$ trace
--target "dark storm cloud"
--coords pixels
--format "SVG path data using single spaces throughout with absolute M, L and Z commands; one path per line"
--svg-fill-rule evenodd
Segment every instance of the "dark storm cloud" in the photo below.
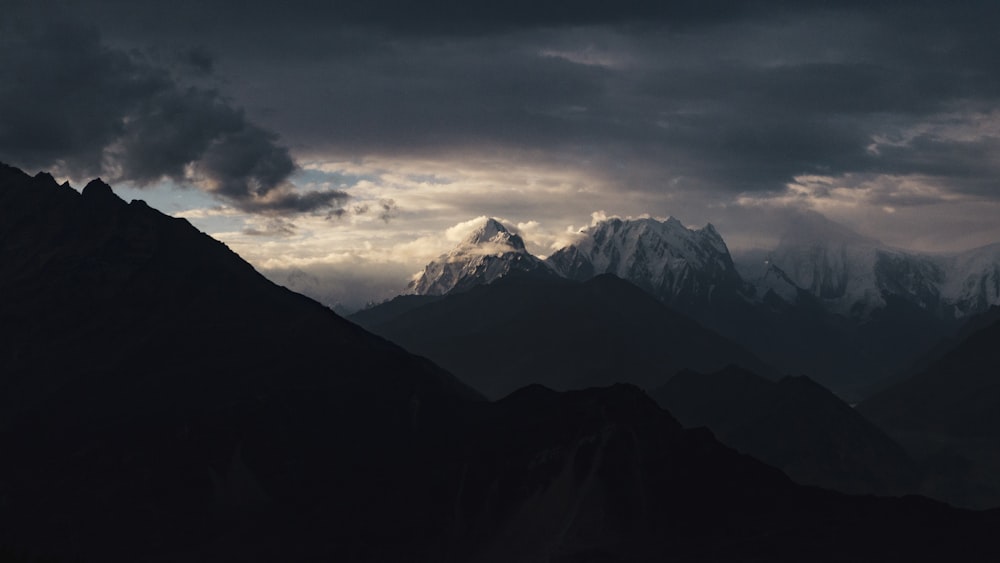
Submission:
M 198 73 L 207 75 L 212 73 L 215 67 L 215 58 L 214 54 L 204 47 L 192 47 L 177 54 L 177 61 L 182 64 L 192 69 Z
M 92 175 L 101 171 L 104 149 L 123 134 L 123 114 L 141 101 L 169 87 L 168 77 L 151 69 L 137 66 L 127 54 L 107 50 L 101 44 L 96 30 L 69 25 L 53 26 L 23 34 L 7 32 L 0 41 L 0 156 L 28 167 L 50 166 L 57 162 L 82 175 Z
M 972 140 L 939 138 L 929 135 L 921 135 L 901 146 L 884 146 L 879 148 L 878 164 L 871 168 L 890 174 L 915 174 L 924 176 L 948 191 L 974 196 L 998 198 L 1000 194 L 1000 136 Z
M 798 175 L 909 174 L 933 177 L 941 189 L 995 196 L 992 140 L 924 136 L 870 151 L 875 137 L 900 137 L 912 126 L 948 112 L 965 112 L 1000 101 L 1000 76 L 992 59 L 1000 47 L 996 26 L 1000 6 L 994 2 L 813 1 L 535 2 L 476 3 L 452 1 L 247 2 L 234 9 L 232 3 L 188 0 L 146 5 L 112 0 L 60 4 L 65 13 L 99 24 L 113 40 L 130 46 L 145 41 L 177 44 L 180 52 L 194 53 L 192 69 L 216 70 L 232 80 L 221 87 L 263 125 L 282 134 L 297 151 L 317 155 L 366 156 L 489 155 L 514 150 L 552 166 L 576 167 L 636 189 L 677 193 L 687 190 L 722 194 L 780 191 Z M 254 126 L 227 100 L 208 90 L 179 90 L 166 78 L 118 53 L 117 65 L 133 69 L 129 86 L 146 120 L 117 124 L 99 116 L 116 114 L 120 96 L 95 105 L 94 135 L 109 142 L 127 138 L 119 159 L 125 175 L 149 181 L 160 169 L 173 176 L 197 155 L 199 172 L 216 175 L 215 190 L 245 207 L 282 204 L 284 209 L 341 203 L 343 192 L 329 192 L 315 201 L 260 196 L 286 178 L 292 159 L 264 129 Z M 79 167 L 98 158 L 67 134 Z M 54 117 L 48 127 L 58 129 L 63 120 Z M 163 91 L 171 99 L 149 102 Z M 38 106 L 55 105 L 43 94 Z
M 538 156 L 554 165 L 590 167 L 593 173 L 653 190 L 779 191 L 797 175 L 867 173 L 920 174 L 918 146 L 899 146 L 876 157 L 868 149 L 874 137 L 897 135 L 911 125 L 970 104 L 988 104 L 1000 98 L 1000 78 L 986 54 L 1000 47 L 987 22 L 996 9 L 981 3 L 964 4 L 960 11 L 939 3 L 828 3 L 816 4 L 774 2 L 757 9 L 722 10 L 715 18 L 711 7 L 690 8 L 683 32 L 671 33 L 666 11 L 642 25 L 530 29 L 531 24 L 574 24 L 574 16 L 532 20 L 525 9 L 523 27 L 469 37 L 440 31 L 419 36 L 373 34 L 367 40 L 380 46 L 345 55 L 341 52 L 309 66 L 308 82 L 296 81 L 299 71 L 262 63 L 260 70 L 275 86 L 258 80 L 240 96 L 248 106 L 276 108 L 266 123 L 294 137 L 300 150 L 350 155 L 491 154 L 511 149 Z M 609 8 L 606 21 L 624 21 L 627 11 Z M 287 46 L 278 38 L 275 50 Z
M 277 135 L 249 122 L 242 111 L 215 90 L 181 85 L 175 76 L 140 53 L 111 48 L 104 44 L 97 29 L 71 23 L 45 24 L 9 29 L 0 40 L 0 159 L 30 168 L 49 168 L 78 179 L 101 174 L 142 186 L 166 177 L 185 182 L 193 176 L 212 193 L 244 209 L 262 212 L 308 211 L 328 207 L 347 198 L 343 192 L 331 190 L 307 193 L 296 192 L 286 181 L 296 167 L 287 148 L 279 144 Z M 200 71 L 208 72 L 212 61 L 203 53 L 188 51 L 181 54 Z
M 752 20 L 765 20 L 819 11 L 844 11 L 889 15 L 902 21 L 923 20 L 932 15 L 938 20 L 959 18 L 970 12 L 995 9 L 990 1 L 970 0 L 941 12 L 941 2 L 921 0 L 759 0 L 752 2 L 741 0 L 621 0 L 614 2 L 599 0 L 550 1 L 510 0 L 503 2 L 469 2 L 457 0 L 343 0 L 336 2 L 321 0 L 248 1 L 235 4 L 228 0 L 174 0 L 170 2 L 136 2 L 132 0 L 42 0 L 45 4 L 78 14 L 91 13 L 94 17 L 139 27 L 147 33 L 173 27 L 176 32 L 182 26 L 198 32 L 226 27 L 268 26 L 279 35 L 296 33 L 304 27 L 365 26 L 413 35 L 478 34 L 530 27 L 551 27 L 612 24 L 667 25 L 680 28 Z

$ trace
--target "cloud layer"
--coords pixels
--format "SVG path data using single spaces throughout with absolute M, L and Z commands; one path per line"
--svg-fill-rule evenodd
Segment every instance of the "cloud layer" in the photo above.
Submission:
M 0 159 L 30 168 L 54 169 L 58 174 L 81 179 L 99 175 L 140 186 L 156 183 L 164 178 L 193 184 L 249 212 L 304 212 L 338 205 L 348 197 L 343 191 L 330 190 L 301 193 L 287 182 L 296 166 L 287 148 L 278 143 L 278 135 L 251 123 L 240 109 L 216 90 L 184 84 L 183 79 L 145 54 L 107 47 L 96 28 L 71 23 L 47 24 L 7 30 L 0 39 Z M 209 72 L 211 59 L 187 52 L 187 64 L 200 72 Z

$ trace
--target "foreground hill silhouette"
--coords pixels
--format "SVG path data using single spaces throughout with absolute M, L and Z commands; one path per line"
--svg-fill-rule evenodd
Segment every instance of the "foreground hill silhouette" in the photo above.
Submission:
M 403 296 L 350 317 L 368 329 L 438 363 L 492 399 L 534 382 L 561 390 L 625 382 L 652 388 L 684 368 L 713 371 L 733 363 L 747 366 L 763 374 L 774 371 L 742 347 L 672 310 L 631 283 L 607 274 L 582 282 L 513 274 L 494 283 L 438 298 Z
M 101 182 L 90 183 L 82 195 L 44 175 L 33 177 L 4 166 L 0 170 L 0 383 L 0 553 L 22 560 L 85 561 L 648 561 L 745 560 L 792 561 L 981 560 L 1000 555 L 993 537 L 1000 515 L 956 510 L 922 499 L 852 497 L 796 486 L 779 472 L 722 446 L 707 432 L 686 430 L 637 388 L 628 385 L 561 393 L 533 385 L 491 404 L 438 368 L 338 317 L 324 307 L 272 284 L 218 242 L 137 202 L 124 204 Z
M 0 344 L 0 447 L 6 461 L 0 469 L 0 542 L 26 543 L 63 553 L 99 551 L 103 557 L 130 559 L 134 553 L 206 541 L 205 529 L 220 530 L 265 506 L 275 513 L 310 514 L 337 499 L 341 516 L 354 515 L 333 534 L 369 533 L 408 496 L 407 472 L 386 473 L 411 455 L 413 430 L 462 401 L 478 401 L 478 395 L 432 364 L 367 333 L 310 300 L 272 284 L 224 246 L 182 220 L 170 218 L 137 201 L 126 204 L 98 179 L 79 193 L 43 174 L 31 178 L 9 167 L 0 171 L 0 322 L 5 326 Z M 371 482 L 384 478 L 384 487 L 366 487 L 354 481 L 363 472 Z

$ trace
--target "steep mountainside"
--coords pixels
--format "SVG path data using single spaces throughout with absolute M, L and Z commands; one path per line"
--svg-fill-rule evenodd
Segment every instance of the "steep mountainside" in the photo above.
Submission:
M 420 275 L 409 284 L 405 293 L 421 295 L 442 295 L 455 291 L 464 291 L 478 285 L 487 284 L 516 272 L 548 277 L 555 277 L 549 268 L 539 259 L 527 251 L 521 236 L 509 232 L 497 219 L 489 218 L 472 232 L 451 252 L 428 264 Z
M 398 529 L 386 534 L 373 524 L 406 502 L 429 503 L 410 482 L 426 474 L 418 465 L 379 486 L 386 468 L 416 455 L 422 427 L 432 428 L 465 402 L 479 400 L 477 395 L 437 367 L 349 323 L 313 301 L 272 284 L 222 244 L 197 231 L 184 220 L 170 218 L 137 201 L 126 204 L 99 180 L 89 183 L 82 194 L 44 174 L 32 178 L 15 169 L 0 166 L 0 361 L 0 447 L 6 461 L 0 469 L 0 546 L 25 546 L 45 554 L 100 554 L 85 560 L 143 560 L 151 553 L 167 554 L 243 532 L 243 525 L 261 526 L 268 538 L 291 538 L 297 528 L 327 522 L 330 542 L 357 541 L 398 543 L 398 556 L 408 552 L 423 516 L 400 512 Z M 335 500 L 350 520 L 322 512 Z
M 722 442 L 784 471 L 797 482 L 821 486 L 852 493 L 899 494 L 916 492 L 919 484 L 918 468 L 904 451 L 879 429 L 834 395 L 806 377 L 787 377 L 774 382 L 737 367 L 729 367 L 719 372 L 704 374 L 687 371 L 680 373 L 651 393 L 659 404 L 673 414 L 687 427 L 707 426 Z
M 500 397 L 524 385 L 537 382 L 556 389 L 570 389 L 625 381 L 649 388 L 683 368 L 714 370 L 734 362 L 765 373 L 774 373 L 748 351 L 670 309 L 637 287 L 608 274 L 580 283 L 563 280 L 544 280 L 514 277 L 405 311 L 387 321 L 381 310 L 393 306 L 393 301 L 350 318 L 362 323 L 375 319 L 364 327 L 438 363 L 487 396 Z

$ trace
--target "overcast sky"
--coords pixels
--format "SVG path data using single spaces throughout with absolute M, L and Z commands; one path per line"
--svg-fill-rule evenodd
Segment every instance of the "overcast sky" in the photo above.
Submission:
M 1000 33 L 1000 5 L 994 1 L 772 1 L 494 2 L 483 8 L 464 1 L 270 1 L 0 0 L 0 160 L 33 171 L 48 170 L 79 185 L 99 174 L 125 198 L 139 197 L 223 240 L 262 270 L 301 271 L 296 280 L 350 307 L 396 294 L 424 263 L 454 245 L 459 225 L 480 216 L 497 216 L 520 229 L 533 252 L 548 254 L 594 214 L 674 216 L 691 227 L 713 222 L 734 251 L 773 244 L 790 212 L 809 208 L 890 245 L 922 251 L 957 250 L 1000 241 Z

